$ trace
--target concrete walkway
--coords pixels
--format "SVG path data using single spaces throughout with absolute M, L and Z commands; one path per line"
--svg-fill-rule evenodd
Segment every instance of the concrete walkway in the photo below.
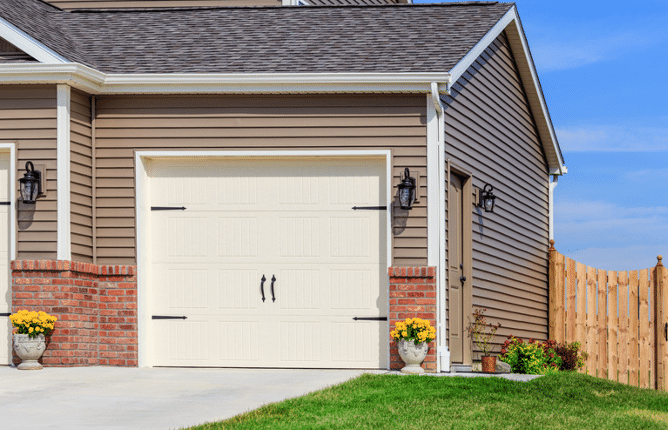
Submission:
M 228 418 L 267 404 L 298 396 L 349 380 L 365 372 L 352 370 L 307 370 L 148 368 L 83 367 L 73 368 L 48 368 L 38 371 L 22 371 L 9 367 L 1 367 L 0 372 L 0 429 L 65 429 L 69 430 L 100 429 L 123 429 L 160 430 L 175 429 Z
M 65 429 L 69 430 L 120 429 L 162 430 L 175 429 L 228 418 L 267 404 L 298 396 L 349 380 L 366 372 L 357 370 L 249 369 L 133 368 L 102 367 L 48 368 L 38 371 L 20 371 L 12 367 L 0 367 L 0 429 Z M 528 381 L 527 375 L 494 375 Z M 466 374 L 458 373 L 433 376 L 483 376 L 480 374 Z M 395 374 L 400 372 L 370 371 L 377 374 Z

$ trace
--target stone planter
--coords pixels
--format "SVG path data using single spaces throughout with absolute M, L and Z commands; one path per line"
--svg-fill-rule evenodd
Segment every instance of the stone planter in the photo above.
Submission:
M 40 334 L 33 338 L 31 338 L 26 334 L 14 334 L 13 339 L 13 348 L 17 355 L 22 359 L 22 363 L 18 365 L 18 370 L 41 370 L 43 367 L 38 361 L 44 352 L 46 348 L 45 338 L 44 334 Z
M 424 374 L 424 369 L 420 366 L 426 357 L 428 350 L 428 345 L 425 341 L 417 345 L 412 341 L 408 341 L 401 339 L 398 343 L 398 351 L 401 358 L 406 363 L 405 367 L 401 369 L 401 373 L 416 374 Z
M 482 367 L 482 372 L 487 373 L 495 373 L 496 371 L 496 356 L 483 356 L 481 357 Z

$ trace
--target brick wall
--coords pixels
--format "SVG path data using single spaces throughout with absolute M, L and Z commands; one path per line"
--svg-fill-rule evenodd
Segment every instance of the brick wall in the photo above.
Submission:
M 47 312 L 58 318 L 54 332 L 47 339 L 47 349 L 42 359 L 44 366 L 108 365 L 123 366 L 137 366 L 137 286 L 135 266 L 100 266 L 88 263 L 65 261 L 22 260 L 11 262 L 12 278 L 12 313 L 24 309 Z M 15 356 L 15 362 L 21 361 Z
M 429 320 L 432 326 L 436 326 L 436 267 L 390 267 L 388 271 L 389 277 L 390 303 L 389 318 L 391 331 L 397 321 L 401 321 L 407 318 L 420 318 Z M 436 345 L 435 341 L 429 344 L 428 354 L 422 365 L 426 372 L 436 372 Z M 398 353 L 396 343 L 391 340 L 390 359 L 391 369 L 401 369 L 404 365 Z

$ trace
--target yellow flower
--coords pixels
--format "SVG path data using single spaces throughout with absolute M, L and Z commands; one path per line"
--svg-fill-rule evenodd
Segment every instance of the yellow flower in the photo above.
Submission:
M 33 333 L 34 329 L 35 328 L 31 327 L 29 329 L 29 333 Z

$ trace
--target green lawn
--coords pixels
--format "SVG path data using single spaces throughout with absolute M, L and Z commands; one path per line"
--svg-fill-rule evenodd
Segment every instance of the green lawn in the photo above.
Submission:
M 365 375 L 340 385 L 279 403 L 267 405 L 261 408 L 225 421 L 195 427 L 191 429 L 450 429 L 668 429 L 668 393 L 635 388 L 580 374 L 565 372 L 557 375 L 540 377 L 530 382 L 513 382 L 498 378 L 477 378 L 377 375 Z

